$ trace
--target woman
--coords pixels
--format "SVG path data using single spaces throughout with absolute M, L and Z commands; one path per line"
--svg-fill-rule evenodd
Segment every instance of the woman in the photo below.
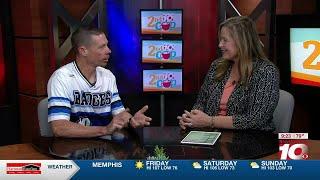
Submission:
M 191 112 L 186 111 L 182 116 L 178 116 L 180 126 L 183 130 L 188 127 L 195 127 L 199 128 L 204 127 L 234 129 L 253 129 L 269 131 L 273 131 L 275 128 L 272 120 L 274 111 L 277 105 L 279 97 L 279 74 L 275 65 L 268 60 L 264 54 L 261 42 L 260 40 L 253 21 L 247 17 L 241 16 L 230 18 L 220 24 L 219 31 L 219 46 L 223 56 L 212 63 L 201 88 L 196 102 Z

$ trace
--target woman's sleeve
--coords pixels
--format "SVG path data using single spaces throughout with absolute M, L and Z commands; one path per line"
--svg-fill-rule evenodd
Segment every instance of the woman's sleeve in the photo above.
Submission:
M 247 111 L 243 114 L 238 114 L 233 116 L 233 126 L 237 129 L 263 129 L 269 125 L 271 120 L 272 120 L 274 111 L 278 103 L 279 97 L 279 73 L 276 67 L 271 65 L 267 66 L 262 68 L 257 71 L 257 73 L 253 77 L 249 92 L 250 96 L 248 107 Z

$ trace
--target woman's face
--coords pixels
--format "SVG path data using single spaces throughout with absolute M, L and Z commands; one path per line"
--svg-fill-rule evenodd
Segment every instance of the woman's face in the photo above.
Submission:
M 220 34 L 220 38 L 219 47 L 222 53 L 222 57 L 225 59 L 234 61 L 237 59 L 238 49 L 234 40 L 231 35 L 230 30 L 226 27 L 222 27 L 221 30 Z

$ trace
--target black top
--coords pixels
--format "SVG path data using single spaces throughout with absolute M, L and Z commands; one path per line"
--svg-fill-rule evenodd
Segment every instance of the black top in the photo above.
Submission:
M 271 131 L 275 130 L 275 127 L 272 121 L 274 111 L 278 103 L 279 97 L 279 73 L 277 67 L 269 61 L 263 60 L 255 60 L 253 63 L 253 71 L 247 86 L 237 84 L 234 90 L 230 96 L 227 105 L 227 116 L 233 116 L 233 126 L 237 129 L 249 129 Z M 193 109 L 197 109 L 201 110 L 210 116 L 214 116 L 218 114 L 222 94 L 226 83 L 229 78 L 231 70 L 231 65 L 222 81 L 217 82 L 213 79 L 216 73 L 217 63 L 221 60 L 217 60 L 213 61 L 198 95 L 198 99 L 194 105 Z

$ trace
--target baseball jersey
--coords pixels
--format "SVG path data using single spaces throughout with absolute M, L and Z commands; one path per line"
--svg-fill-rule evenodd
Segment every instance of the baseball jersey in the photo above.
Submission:
M 113 75 L 111 71 L 101 67 L 96 67 L 96 83 L 92 84 L 86 79 L 79 69 L 75 61 L 74 61 L 60 68 L 54 72 L 49 80 L 47 89 L 48 91 L 48 121 L 50 122 L 55 120 L 64 119 L 87 126 L 103 126 L 108 125 L 111 121 L 113 116 L 125 110 L 118 93 L 115 76 Z

